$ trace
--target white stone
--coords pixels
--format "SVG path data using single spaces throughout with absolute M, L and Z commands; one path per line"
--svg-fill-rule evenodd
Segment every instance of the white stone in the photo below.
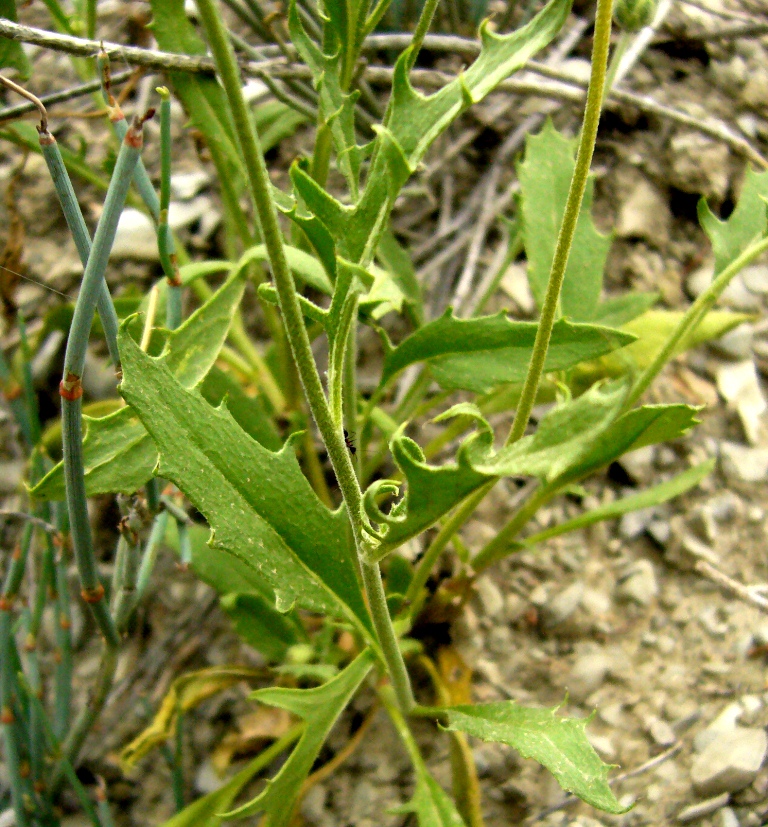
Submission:
M 578 702 L 583 701 L 602 684 L 610 672 L 612 665 L 612 659 L 605 653 L 601 651 L 584 654 L 573 664 L 567 683 L 567 688 L 572 698 Z
M 485 576 L 478 579 L 476 583 L 477 595 L 477 602 L 482 612 L 486 617 L 495 618 L 501 615 L 504 609 L 504 598 L 498 586 L 489 577 Z
M 723 365 L 717 371 L 717 389 L 731 408 L 737 410 L 748 441 L 753 445 L 759 444 L 761 435 L 761 418 L 768 407 L 761 388 L 754 363 L 751 359 L 736 363 Z
M 210 178 L 208 174 L 201 170 L 191 172 L 175 174 L 171 176 L 171 192 L 174 198 L 184 201 L 190 200 L 209 184 Z
M 670 145 L 671 162 L 670 179 L 672 185 L 685 192 L 721 199 L 727 194 L 729 183 L 729 148 L 724 144 L 698 133 L 689 132 L 679 134 L 672 138 Z
M 553 627 L 569 618 L 578 608 L 583 596 L 585 587 L 583 582 L 577 581 L 549 600 L 542 608 L 542 619 L 546 627 Z
M 728 479 L 732 481 L 751 483 L 763 481 L 768 477 L 768 448 L 753 448 L 726 441 L 723 441 L 720 446 L 720 454 L 723 471 Z
M 672 746 L 677 740 L 676 735 L 670 724 L 660 718 L 653 716 L 645 723 L 649 734 L 656 745 L 666 748 Z
M 147 215 L 137 209 L 129 208 L 124 209 L 119 219 L 115 238 L 110 255 L 114 260 L 127 259 L 146 261 L 155 261 L 159 260 L 156 231 L 152 221 Z
M 754 337 L 754 330 L 752 325 L 748 323 L 744 323 L 734 328 L 718 339 L 712 342 L 714 349 L 726 356 L 733 359 L 749 359 L 752 355 L 752 348 Z
M 715 796 L 721 793 L 734 792 L 745 788 L 755 779 L 764 759 L 768 743 L 768 737 L 763 729 L 751 728 L 738 728 L 719 736 L 699 754 L 691 769 L 691 778 L 698 795 Z
M 764 264 L 756 264 L 746 267 L 741 271 L 740 276 L 748 290 L 754 293 L 763 294 L 768 294 L 768 265 Z
M 644 178 L 639 178 L 620 210 L 616 227 L 617 236 L 623 238 L 642 238 L 658 246 L 668 240 L 671 216 L 667 201 L 653 184 Z
M 535 301 L 529 285 L 526 269 L 524 265 L 516 263 L 512 263 L 508 268 L 502 277 L 500 285 L 503 291 L 517 304 L 521 311 L 527 314 L 532 313 L 535 308 Z

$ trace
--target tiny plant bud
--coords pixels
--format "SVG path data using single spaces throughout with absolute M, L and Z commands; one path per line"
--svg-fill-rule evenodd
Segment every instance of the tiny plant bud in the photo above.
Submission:
M 636 32 L 650 24 L 656 12 L 658 0 L 617 0 L 613 13 L 616 24 L 627 32 Z

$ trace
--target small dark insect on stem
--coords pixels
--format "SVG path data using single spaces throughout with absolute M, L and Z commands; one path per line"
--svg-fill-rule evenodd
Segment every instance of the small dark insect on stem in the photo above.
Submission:
M 346 447 L 352 455 L 355 455 L 357 450 L 352 438 L 348 433 L 347 429 L 343 429 L 344 438 Z

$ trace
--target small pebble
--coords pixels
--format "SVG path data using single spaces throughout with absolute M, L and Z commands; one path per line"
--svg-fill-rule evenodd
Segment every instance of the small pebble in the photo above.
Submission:
M 672 746 L 677 740 L 675 732 L 667 722 L 657 717 L 651 717 L 647 723 L 647 727 L 649 735 L 657 746 L 665 748 Z
M 753 782 L 761 766 L 768 746 L 768 739 L 763 729 L 739 727 L 732 731 L 721 734 L 700 753 L 691 769 L 691 778 L 698 794 L 712 796 L 725 792 L 735 792 L 744 788 Z
M 719 812 L 717 826 L 720 827 L 740 827 L 738 819 L 733 810 L 729 807 L 723 807 Z
M 633 602 L 641 606 L 648 606 L 658 594 L 658 584 L 652 563 L 647 560 L 638 560 L 625 569 L 622 573 L 618 581 L 615 592 L 616 599 L 625 602 Z
M 490 577 L 485 576 L 478 579 L 476 583 L 477 595 L 477 602 L 480 609 L 488 618 L 496 618 L 500 616 L 504 609 L 504 598 L 500 590 Z
M 575 701 L 579 702 L 584 700 L 603 683 L 612 667 L 612 660 L 605 652 L 599 651 L 583 655 L 573 664 L 567 683 L 568 691 Z
M 768 477 L 768 448 L 751 448 L 733 442 L 723 441 L 720 446 L 720 457 L 723 471 L 730 482 L 744 482 L 751 483 L 763 481 Z
M 578 608 L 584 593 L 585 587 L 583 582 L 577 581 L 548 600 L 542 608 L 542 623 L 545 628 L 552 628 L 567 620 Z

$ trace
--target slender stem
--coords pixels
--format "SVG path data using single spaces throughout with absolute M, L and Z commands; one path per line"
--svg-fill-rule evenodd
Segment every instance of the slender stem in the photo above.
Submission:
M 510 544 L 522 529 L 541 507 L 555 495 L 556 491 L 546 486 L 541 486 L 522 506 L 504 527 L 472 560 L 472 566 L 476 573 L 480 573 L 497 561 L 501 559 L 508 553 Z
M 64 764 L 65 760 L 74 765 L 87 736 L 96 720 L 99 716 L 105 704 L 113 683 L 117 666 L 118 648 L 105 639 L 103 646 L 94 690 L 74 722 L 62 746 L 62 758 L 53 774 L 51 785 L 53 792 L 57 791 L 66 772 Z
M 561 290 L 592 161 L 602 105 L 611 33 L 612 0 L 597 0 L 597 4 L 590 78 L 575 167 L 555 251 L 532 354 L 515 417 L 506 444 L 512 444 L 524 435 L 530 418 L 543 372 L 553 327 L 558 314 Z
M 416 62 L 420 50 L 431 25 L 434 14 L 438 4 L 439 0 L 426 0 L 417 23 L 410 46 L 411 49 L 408 60 L 408 70 L 412 69 Z
M 406 667 L 402 657 L 397 637 L 391 621 L 379 565 L 365 560 L 362 564 L 363 579 L 369 603 L 369 607 L 379 638 L 400 710 L 405 714 L 409 714 L 415 705 L 415 701 Z
M 622 31 L 612 54 L 609 65 L 607 69 L 604 90 L 604 100 L 609 94 L 613 86 L 617 73 L 618 69 L 630 43 L 632 38 L 630 33 L 626 31 Z
M 57 143 L 53 135 L 45 131 L 39 131 L 40 149 L 49 170 L 64 216 L 78 252 L 81 262 L 85 268 L 91 249 L 91 238 Z M 106 281 L 100 285 L 97 301 L 97 308 L 112 362 L 116 368 L 120 364 L 117 343 L 118 320 Z
M 454 535 L 472 514 L 478 505 L 495 484 L 496 479 L 492 479 L 463 501 L 440 529 L 425 553 L 419 562 L 405 596 L 405 605 L 411 605 L 415 603 L 428 580 L 434 566 L 442 553 Z
M 158 513 L 153 523 L 152 528 L 144 549 L 136 581 L 136 602 L 140 601 L 147 589 L 156 560 L 160 545 L 165 535 L 168 521 L 168 512 L 164 509 Z
M 63 738 L 69 727 L 72 690 L 72 655 L 70 598 L 65 549 L 63 545 L 58 549 L 56 563 L 56 586 L 55 623 L 56 657 L 54 704 L 54 731 L 58 739 Z
M 82 378 L 88 341 L 98 293 L 103 283 L 110 252 L 115 237 L 118 220 L 124 206 L 133 171 L 140 152 L 142 141 L 142 125 L 139 119 L 127 133 L 120 151 L 85 270 L 73 317 L 65 354 L 63 378 L 60 387 L 62 402 L 62 437 L 67 503 L 70 517 L 73 542 L 84 598 L 91 606 L 95 618 L 104 637 L 113 645 L 118 645 L 117 633 L 103 598 L 104 590 L 98 575 L 87 508 L 87 499 L 84 478 L 82 438 Z
M 160 86 L 157 90 L 161 97 L 160 117 L 161 137 L 161 186 L 157 233 L 158 237 L 158 248 L 160 259 L 168 284 L 166 307 L 166 325 L 169 330 L 174 330 L 180 325 L 182 316 L 181 280 L 179 274 L 173 239 L 169 224 L 169 211 L 171 188 L 171 101 L 169 89 Z
M 102 827 L 95 810 L 89 797 L 78 777 L 71 763 L 61 753 L 61 748 L 57 737 L 34 687 L 25 679 L 23 675 L 19 675 L 20 683 L 36 713 L 39 717 L 44 734 L 49 746 L 56 757 L 60 759 L 63 770 L 71 784 L 82 807 L 94 827 Z
M 15 814 L 17 827 L 29 827 L 30 823 L 25 802 L 25 797 L 29 786 L 21 772 L 22 756 L 21 747 L 22 737 L 13 708 L 13 697 L 17 682 L 14 672 L 16 659 L 15 644 L 12 631 L 11 604 L 4 601 L 0 609 L 0 686 L 0 720 L 4 737 L 5 757 L 13 809 Z
M 654 359 L 637 380 L 630 393 L 624 406 L 625 410 L 629 409 L 644 393 L 659 374 L 665 365 L 675 354 L 682 341 L 691 334 L 713 306 L 732 279 L 746 266 L 768 249 L 768 235 L 753 243 L 722 271 L 688 309 L 671 335 Z
M 594 37 L 591 73 L 575 168 L 554 255 L 547 288 L 530 362 L 513 423 L 506 441 L 507 446 L 524 436 L 534 404 L 543 372 L 552 331 L 558 312 L 560 294 L 591 165 L 600 117 L 610 41 L 612 0 L 598 0 Z M 444 525 L 421 561 L 409 588 L 407 597 L 414 601 L 424 585 L 435 562 L 453 535 L 464 523 L 499 479 L 494 477 L 464 501 Z M 488 554 L 478 560 L 483 566 Z M 472 565 L 479 563 L 476 557 Z
M 292 273 L 288 265 L 274 202 L 271 195 L 271 185 L 259 139 L 244 100 L 235 57 L 215 0 L 198 0 L 198 8 L 229 104 L 248 176 L 251 194 L 268 254 L 286 334 L 297 370 L 312 414 L 325 445 L 347 508 L 374 624 L 390 676 L 397 687 L 398 698 L 407 712 L 412 704 L 412 693 L 407 672 L 388 611 L 378 568 L 373 572 L 368 562 L 372 553 L 372 543 L 367 537 L 361 490 L 341 430 L 334 422 L 313 356 Z

